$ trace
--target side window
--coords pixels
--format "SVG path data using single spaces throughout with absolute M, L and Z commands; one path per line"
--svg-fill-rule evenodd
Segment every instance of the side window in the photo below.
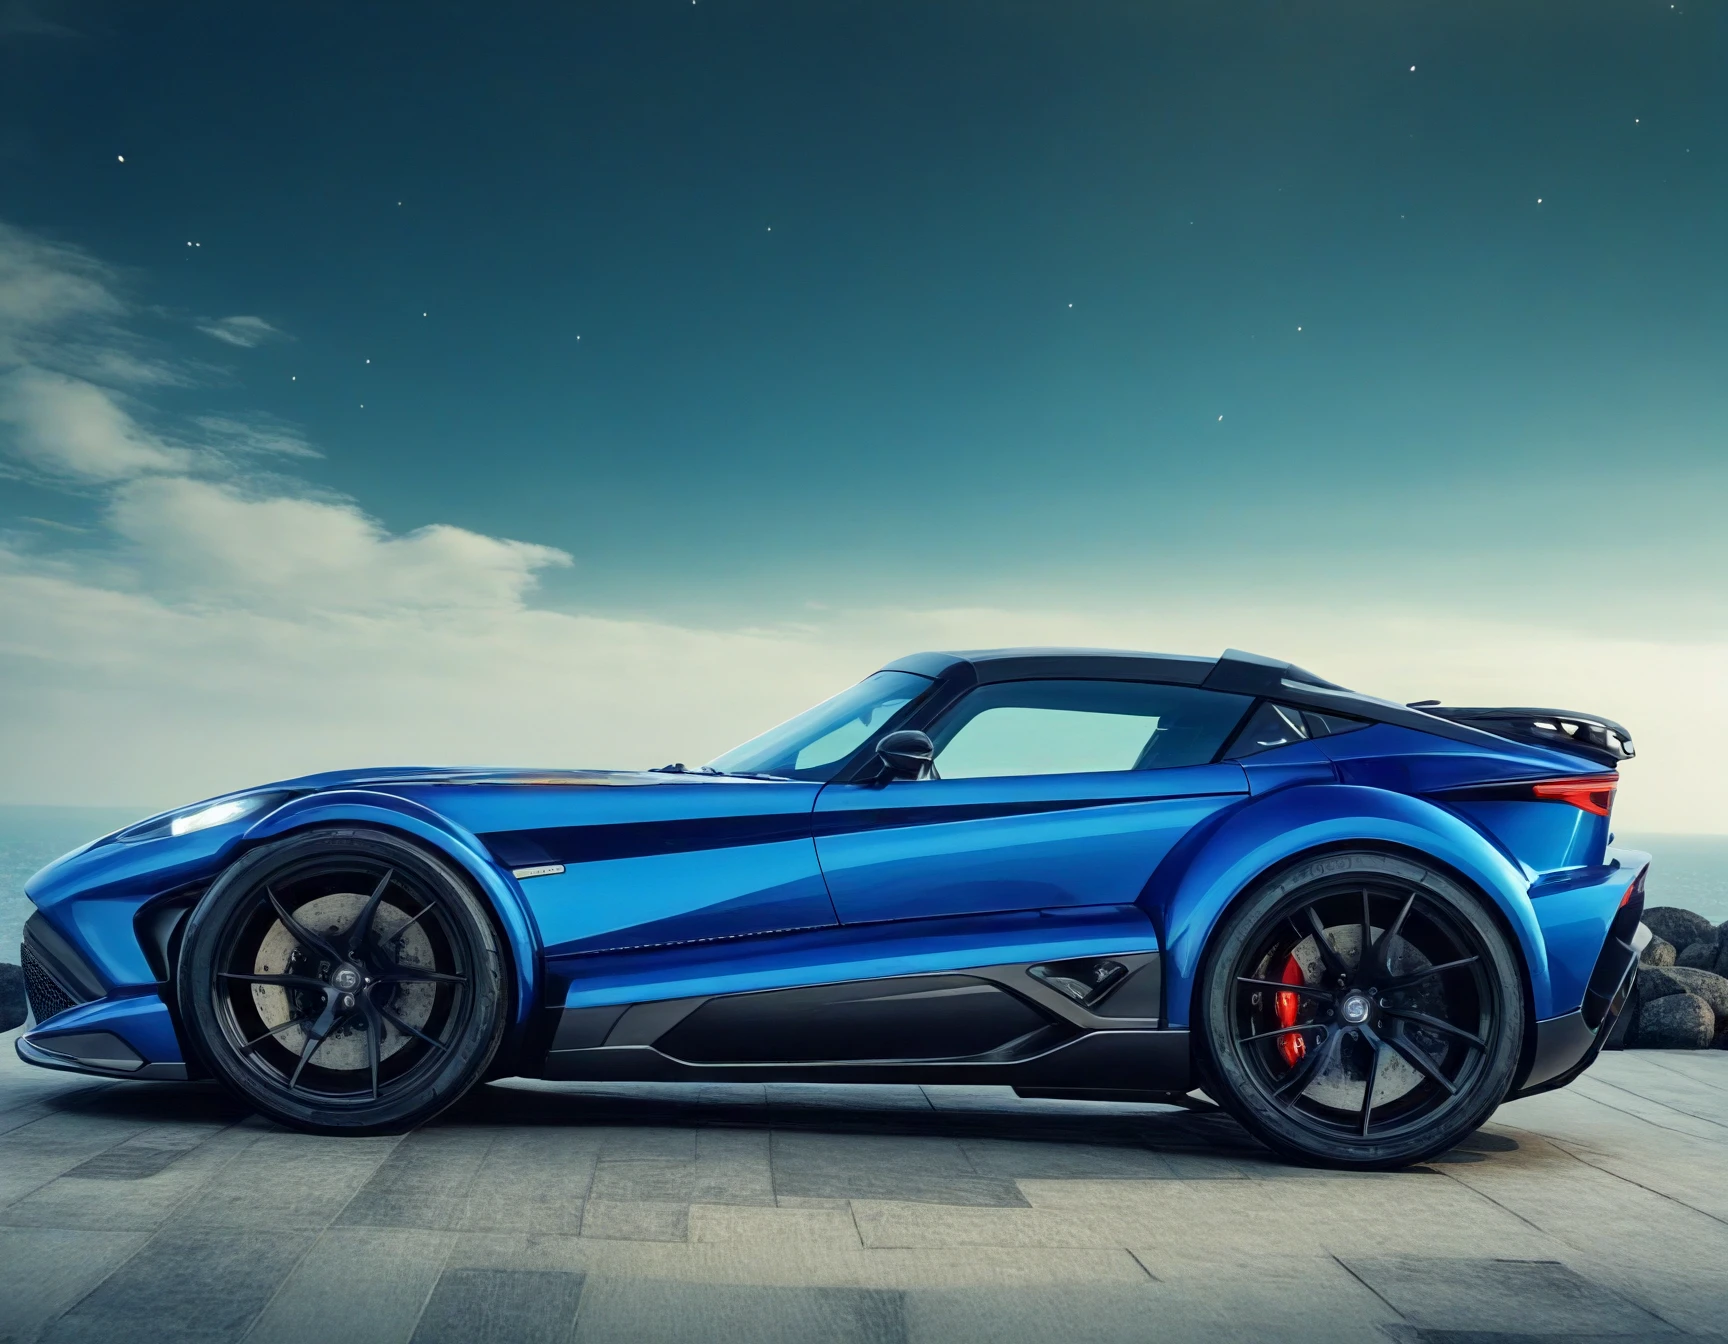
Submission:
M 1266 701 L 1260 704 L 1238 734 L 1225 759 L 1240 759 L 1297 742 L 1341 734 L 1368 726 L 1363 721 L 1303 710 Z
M 1003 683 L 981 687 L 967 694 L 932 730 L 938 776 L 946 779 L 1119 771 L 1208 763 L 1247 711 L 1251 698 L 1188 687 L 1127 682 L 1051 680 Z

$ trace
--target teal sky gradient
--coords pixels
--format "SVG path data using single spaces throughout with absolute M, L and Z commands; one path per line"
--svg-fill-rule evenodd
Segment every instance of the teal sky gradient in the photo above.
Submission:
M 1624 795 L 1630 823 L 1652 830 L 1728 831 L 1718 770 L 1728 738 L 1728 8 L 1689 1 L 1240 4 L 980 0 L 643 0 L 566 4 L 0 2 L 0 727 L 23 770 L 0 793 L 14 802 L 172 802 L 271 776 L 402 758 L 575 766 L 706 759 L 913 647 L 1070 642 L 1200 653 L 1251 647 L 1389 697 L 1570 704 L 1632 725 L 1648 793 Z
M 883 601 L 936 571 L 945 593 L 981 599 L 1022 584 L 1157 585 L 1170 568 L 1228 585 L 1265 570 L 1386 589 L 1451 576 L 1490 602 L 1569 589 L 1583 562 L 1610 584 L 1678 584 L 1720 561 L 1728 416 L 1728 109 L 1722 98 L 1723 11 L 1654 3 L 1270 6 L 702 3 L 586 6 L 73 6 L 35 11 L 65 33 L 9 33 L 0 58 L 5 161 L 0 217 L 126 267 L 186 357 L 222 365 L 219 379 L 156 400 L 165 414 L 266 413 L 299 427 L 327 456 L 301 473 L 406 530 L 433 518 L 566 548 L 577 566 L 550 581 L 556 599 L 618 609 L 746 610 L 810 599 Z M 257 313 L 291 338 L 237 351 L 174 318 Z M 11 484 L 14 512 L 79 523 L 77 503 Z

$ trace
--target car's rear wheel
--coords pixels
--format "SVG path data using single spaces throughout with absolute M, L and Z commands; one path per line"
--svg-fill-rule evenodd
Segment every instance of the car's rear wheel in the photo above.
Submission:
M 1257 1137 L 1280 1153 L 1298 1160 L 1359 1169 L 1391 1168 L 1421 1161 L 1448 1149 L 1479 1126 L 1505 1097 L 1517 1067 L 1525 1024 L 1520 964 L 1510 941 L 1476 897 L 1453 879 L 1411 860 L 1375 852 L 1328 854 L 1284 872 L 1254 891 L 1228 916 L 1216 934 L 1202 974 L 1196 1047 L 1208 1090 Z
M 321 829 L 249 852 L 226 871 L 204 896 L 188 921 L 176 970 L 181 1017 L 214 1075 L 261 1113 L 292 1127 L 326 1133 L 393 1132 L 422 1123 L 459 1098 L 483 1074 L 497 1049 L 504 1025 L 504 984 L 498 939 L 487 912 L 462 876 L 425 851 L 385 832 Z

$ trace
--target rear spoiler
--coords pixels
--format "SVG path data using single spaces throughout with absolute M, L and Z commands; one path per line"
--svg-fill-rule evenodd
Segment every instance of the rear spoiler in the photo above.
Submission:
M 1636 755 L 1629 732 L 1621 725 L 1605 718 L 1565 710 L 1521 707 L 1508 708 L 1443 706 L 1437 701 L 1413 702 L 1407 707 L 1512 740 L 1568 751 L 1610 768 Z

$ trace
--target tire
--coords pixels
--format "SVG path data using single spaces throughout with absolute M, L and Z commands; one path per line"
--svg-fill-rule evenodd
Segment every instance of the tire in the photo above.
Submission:
M 440 859 L 391 834 L 367 830 L 330 828 L 296 835 L 249 852 L 225 871 L 199 902 L 186 925 L 176 970 L 176 995 L 182 1022 L 210 1072 L 254 1110 L 292 1128 L 327 1134 L 395 1133 L 423 1123 L 459 1099 L 488 1070 L 503 1035 L 507 999 L 499 939 L 487 910 L 464 878 Z
M 1214 935 L 1198 984 L 1196 1056 L 1207 1091 L 1258 1139 L 1282 1155 L 1305 1163 L 1364 1170 L 1396 1168 L 1425 1160 L 1451 1148 L 1481 1125 L 1506 1096 L 1518 1065 L 1526 1025 L 1521 962 L 1508 937 L 1476 896 L 1448 876 L 1408 858 L 1367 851 L 1329 854 L 1292 867 L 1253 890 L 1229 913 Z

